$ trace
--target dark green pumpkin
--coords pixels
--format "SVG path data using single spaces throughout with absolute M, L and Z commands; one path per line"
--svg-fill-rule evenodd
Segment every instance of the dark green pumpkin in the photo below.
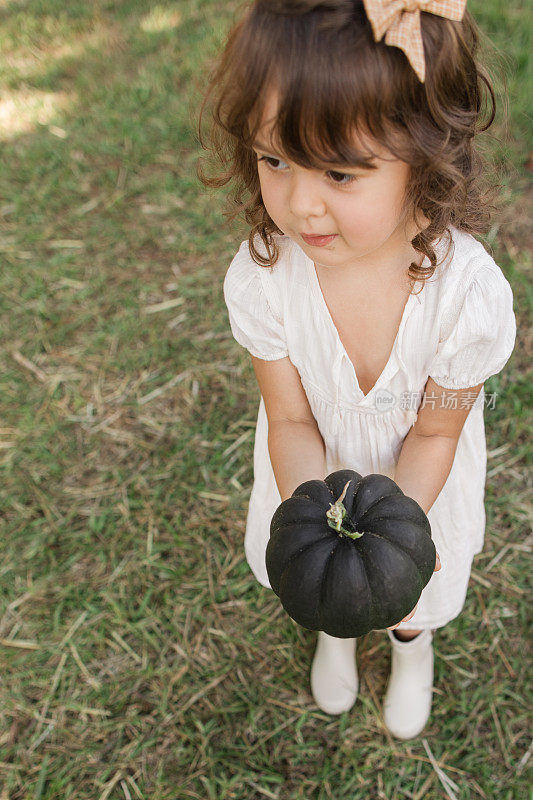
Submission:
M 393 480 L 381 474 L 370 474 L 364 477 L 352 470 L 338 470 L 322 480 L 305 481 L 276 510 L 271 520 L 270 537 L 266 551 L 266 565 L 270 583 L 285 610 L 298 623 L 309 630 L 320 630 L 339 638 L 358 637 L 374 629 L 384 629 L 398 623 L 413 610 L 435 569 L 436 553 L 427 516 L 415 500 L 405 495 Z

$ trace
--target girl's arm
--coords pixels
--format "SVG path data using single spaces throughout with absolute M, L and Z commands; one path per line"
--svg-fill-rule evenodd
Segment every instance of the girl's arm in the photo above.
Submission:
M 299 485 L 308 480 L 322 480 L 327 476 L 326 467 L 325 445 L 302 385 L 299 373 L 288 357 L 269 361 L 252 356 L 252 364 L 264 403 L 268 421 L 268 448 L 275 479 L 282 501 L 288 499 Z
M 443 388 L 428 378 L 416 422 L 404 440 L 395 472 L 394 479 L 404 494 L 414 499 L 427 514 L 441 491 L 451 470 L 459 437 L 469 412 L 483 386 L 483 383 L 470 388 L 453 390 Z M 435 571 L 439 571 L 441 567 L 440 557 L 437 552 Z M 415 613 L 417 606 L 402 621 L 407 622 Z M 399 626 L 395 624 L 390 630 Z
M 469 412 L 483 386 L 483 383 L 467 389 L 452 390 L 443 388 L 429 378 L 426 385 L 417 420 L 404 440 L 394 477 L 395 481 L 406 495 L 416 500 L 426 514 L 434 503 L 444 485 L 451 470 L 459 437 Z
M 268 446 L 271 462 L 276 482 L 282 501 L 288 499 L 300 484 L 308 480 L 324 480 L 326 474 L 325 444 L 316 423 L 284 421 L 277 421 L 269 425 Z

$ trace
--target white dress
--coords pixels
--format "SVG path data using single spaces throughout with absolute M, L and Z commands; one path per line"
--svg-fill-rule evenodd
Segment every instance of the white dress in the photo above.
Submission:
M 259 359 L 274 360 L 288 356 L 297 370 L 325 444 L 327 473 L 348 467 L 363 475 L 377 472 L 393 478 L 404 439 L 416 420 L 428 375 L 448 391 L 453 403 L 453 389 L 473 387 L 502 370 L 512 353 L 517 333 L 511 286 L 484 246 L 471 236 L 452 227 L 453 247 L 446 258 L 447 238 L 434 244 L 439 265 L 420 293 L 421 280 L 417 282 L 406 304 L 389 360 L 371 391 L 364 396 L 321 291 L 313 260 L 289 237 L 276 235 L 280 256 L 274 267 L 261 267 L 251 259 L 247 241 L 243 241 L 225 276 L 223 288 L 232 332 L 236 341 Z M 421 595 L 415 615 L 400 627 L 414 629 L 437 628 L 456 618 L 464 605 L 473 556 L 482 551 L 485 527 L 484 493 L 487 461 L 484 421 L 485 393 L 483 389 L 469 413 L 459 439 L 452 469 L 442 490 L 427 514 L 442 568 L 432 576 Z M 271 589 L 264 560 L 272 515 L 281 502 L 267 447 L 268 421 L 262 396 L 259 403 L 254 449 L 254 480 L 249 502 L 244 546 L 247 562 L 260 584 Z M 257 237 L 256 248 L 266 254 L 262 241 Z M 354 307 L 354 325 L 358 308 Z

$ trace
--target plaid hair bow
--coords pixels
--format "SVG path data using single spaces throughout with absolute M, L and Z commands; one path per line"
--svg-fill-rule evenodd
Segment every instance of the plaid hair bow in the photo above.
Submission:
M 399 48 L 405 53 L 411 65 L 421 82 L 425 81 L 425 61 L 420 20 L 420 10 L 453 20 L 461 20 L 464 14 L 466 6 L 466 0 L 363 0 L 366 13 L 371 24 L 375 41 L 381 40 L 385 32 L 385 43 Z

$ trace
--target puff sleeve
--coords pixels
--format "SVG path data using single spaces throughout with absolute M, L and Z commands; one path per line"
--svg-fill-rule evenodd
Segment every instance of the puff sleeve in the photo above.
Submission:
M 244 241 L 241 245 L 228 270 L 224 279 L 223 290 L 233 337 L 254 356 L 266 360 L 280 359 L 288 355 L 283 323 L 279 313 L 277 293 L 268 268 L 261 267 L 253 261 L 249 253 L 248 242 Z
M 429 375 L 439 386 L 456 390 L 475 386 L 501 371 L 512 354 L 516 337 L 516 321 L 513 309 L 513 296 L 511 287 L 500 268 L 495 264 L 491 266 L 480 266 L 467 283 L 466 290 L 454 292 L 454 297 L 441 325 L 438 349 L 429 367 Z

